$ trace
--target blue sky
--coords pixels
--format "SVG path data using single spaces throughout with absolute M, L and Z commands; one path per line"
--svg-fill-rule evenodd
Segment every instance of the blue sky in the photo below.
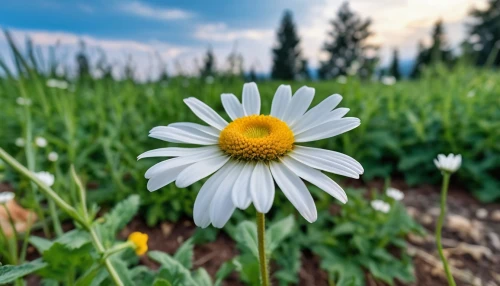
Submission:
M 15 1 L 3 1 L 0 11 L 0 27 L 10 29 L 20 44 L 26 36 L 30 36 L 36 44 L 44 48 L 59 42 L 61 61 L 71 63 L 72 55 L 78 48 L 78 41 L 84 38 L 92 54 L 99 46 L 107 53 L 110 60 L 122 64 L 130 54 L 143 77 L 155 65 L 154 54 L 158 52 L 172 70 L 174 61 L 179 62 L 188 72 L 194 70 L 194 58 L 200 59 L 208 46 L 214 47 L 220 68 L 224 68 L 225 59 L 234 47 L 245 56 L 245 68 L 254 66 L 263 73 L 269 71 L 271 62 L 271 50 L 275 37 L 275 31 L 285 8 L 292 11 L 302 39 L 301 46 L 305 57 L 309 59 L 311 67 L 315 67 L 321 59 L 320 49 L 329 28 L 328 22 L 335 14 L 342 1 L 336 0 L 246 1 L 197 0 L 193 1 L 86 1 L 19 0 Z M 465 35 L 466 14 L 470 7 L 484 5 L 485 0 L 351 0 L 351 7 L 365 17 L 370 17 L 374 22 L 373 29 L 376 34 L 372 41 L 382 46 L 380 52 L 383 62 L 387 62 L 392 47 L 398 47 L 403 58 L 413 58 L 418 40 L 427 38 L 432 24 L 439 18 L 444 19 L 451 46 L 457 44 Z M 5 56 L 7 51 L 4 38 L 0 35 L 0 55 Z

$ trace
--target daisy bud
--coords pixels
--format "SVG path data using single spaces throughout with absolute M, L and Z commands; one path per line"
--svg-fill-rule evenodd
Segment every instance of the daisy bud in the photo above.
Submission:
M 461 166 L 462 158 L 460 154 L 459 155 L 455 155 L 450 153 L 447 157 L 443 154 L 439 154 L 435 160 L 434 158 L 434 163 L 438 169 L 445 172 L 452 173 L 456 172 L 460 167 Z
M 128 240 L 130 242 L 135 246 L 135 251 L 138 256 L 145 254 L 148 250 L 148 244 L 147 246 L 148 239 L 148 235 L 144 233 L 138 232 L 134 232 L 129 235 Z

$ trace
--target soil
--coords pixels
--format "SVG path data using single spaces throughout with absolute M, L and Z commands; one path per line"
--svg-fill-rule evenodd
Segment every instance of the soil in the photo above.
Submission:
M 494 243 L 490 236 L 500 236 L 500 222 L 494 220 L 491 216 L 492 212 L 500 209 L 500 204 L 483 204 L 478 201 L 462 188 L 451 185 L 448 196 L 448 216 L 460 216 L 463 221 L 471 225 L 460 225 L 456 228 L 450 228 L 447 223 L 443 231 L 443 243 L 451 265 L 459 276 L 455 278 L 457 285 L 471 285 L 500 286 L 500 247 Z M 392 186 L 399 189 L 405 193 L 404 203 L 407 207 L 411 215 L 425 227 L 428 233 L 426 237 L 409 237 L 409 253 L 413 255 L 416 282 L 411 284 L 395 283 L 401 286 L 443 286 L 447 285 L 436 250 L 434 236 L 435 221 L 439 210 L 440 191 L 438 187 L 427 185 L 416 187 L 409 187 L 402 181 L 393 181 Z M 121 238 L 126 238 L 132 231 L 140 231 L 148 234 L 150 239 L 148 244 L 150 250 L 159 250 L 173 254 L 184 241 L 193 235 L 196 229 L 191 220 L 182 220 L 174 224 L 163 223 L 153 228 L 148 227 L 141 218 L 136 218 L 119 234 Z M 225 233 L 220 232 L 215 241 L 195 246 L 194 267 L 204 267 L 212 277 L 222 264 L 238 254 L 235 244 Z M 299 273 L 300 285 L 323 286 L 328 286 L 328 274 L 319 268 L 320 259 L 308 251 L 302 254 L 302 268 Z M 354 187 L 364 187 L 381 189 L 384 184 L 380 181 L 373 181 L 363 185 L 360 181 L 345 181 L 347 185 Z M 243 285 L 239 280 L 237 274 L 232 274 L 222 285 Z M 146 256 L 142 256 L 141 263 L 152 268 L 158 268 L 157 264 Z M 375 280 L 368 274 L 366 274 L 367 285 L 387 285 Z M 479 246 L 480 251 L 459 251 L 462 246 L 470 247 Z M 487 213 L 486 217 L 478 215 L 478 209 L 484 209 Z M 484 252 L 486 255 L 476 259 L 472 256 Z M 6 188 L 0 184 L 0 191 Z M 30 278 L 30 282 L 38 280 Z

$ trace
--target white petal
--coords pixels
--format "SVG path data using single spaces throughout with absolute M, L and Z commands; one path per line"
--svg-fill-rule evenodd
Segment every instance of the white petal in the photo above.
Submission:
M 172 168 L 167 171 L 157 175 L 149 179 L 147 186 L 148 191 L 152 192 L 157 190 L 171 183 L 176 180 L 177 176 L 186 168 L 191 165 L 189 164 L 185 164 L 187 165 L 180 165 L 182 166 Z
M 243 108 L 245 112 L 246 115 L 260 114 L 261 103 L 260 94 L 257 85 L 253 82 L 249 83 L 244 84 L 243 89 L 242 95 L 243 101 Z
M 251 162 L 247 162 L 242 168 L 235 183 L 233 187 L 232 194 L 232 199 L 235 206 L 241 209 L 247 209 L 251 202 L 250 192 L 249 188 L 251 176 L 253 171 L 255 167 L 255 164 Z
M 176 180 L 176 186 L 180 188 L 184 188 L 189 186 L 198 181 L 210 175 L 221 168 L 230 158 L 230 157 L 225 154 L 216 157 L 197 162 L 182 171 L 178 176 Z
M 273 99 L 272 104 L 270 115 L 280 119 L 282 119 L 286 111 L 291 100 L 292 95 L 292 91 L 290 86 L 288 85 L 280 85 L 277 90 L 275 94 Z
M 300 119 L 300 118 L 306 111 L 309 107 L 313 99 L 315 90 L 312 88 L 304 86 L 297 90 L 291 100 L 285 113 L 283 117 L 283 121 L 284 121 L 290 126 L 296 121 Z
M 238 163 L 235 164 L 235 165 L 226 177 L 221 183 L 218 188 L 211 203 L 210 208 L 210 218 L 213 226 L 218 228 L 222 228 L 227 222 L 236 208 L 232 200 L 232 194 L 233 187 L 240 171 L 243 165 Z
M 296 145 L 293 151 L 299 154 L 308 155 L 308 156 L 322 158 L 345 166 L 353 170 L 359 174 L 363 174 L 364 170 L 362 166 L 358 161 L 351 157 L 345 154 L 329 150 L 317 148 Z
M 327 114 L 332 110 L 339 104 L 342 99 L 341 95 L 335 94 L 330 96 L 308 111 L 304 114 L 301 118 L 291 125 L 293 131 L 295 126 L 305 125 L 309 125 L 315 121 L 319 117 L 323 115 Z
M 177 167 L 194 163 L 199 161 L 221 156 L 223 153 L 219 150 L 215 151 L 211 150 L 207 150 L 202 153 L 200 153 L 188 156 L 184 156 L 162 161 L 154 165 L 147 170 L 145 174 L 145 178 L 149 179 L 156 175 L 170 170 Z
M 162 140 L 169 142 L 178 143 L 196 144 L 199 145 L 213 145 L 218 144 L 218 138 L 201 132 L 194 132 L 168 126 L 160 129 L 157 129 L 149 134 L 149 138 L 150 137 Z
M 293 150 L 289 155 L 294 159 L 308 166 L 313 168 L 323 170 L 332 173 L 354 178 L 359 178 L 359 174 L 355 171 L 351 169 L 343 164 L 332 161 L 326 158 L 321 157 L 317 157 L 310 154 L 297 153 Z
M 357 118 L 344 118 L 335 120 L 322 124 L 303 132 L 299 134 L 295 134 L 295 142 L 307 142 L 319 140 L 332 137 L 346 132 L 355 128 L 360 125 L 360 120 Z
M 258 212 L 265 213 L 269 211 L 272 205 L 274 198 L 275 192 L 275 188 L 271 173 L 268 166 L 264 163 L 258 162 L 253 170 L 250 182 L 250 194 L 252 198 L 253 203 Z
M 312 168 L 293 159 L 293 158 L 285 156 L 281 160 L 290 170 L 303 179 L 315 185 L 319 188 L 323 190 L 343 203 L 347 203 L 347 196 L 343 189 L 334 181 L 320 171 Z
M 314 222 L 317 218 L 317 212 L 313 198 L 302 180 L 283 164 L 272 161 L 270 164 L 270 168 L 274 179 L 279 187 L 288 199 L 308 222 Z
M 150 150 L 143 153 L 138 156 L 138 160 L 140 159 L 154 157 L 174 157 L 194 155 L 208 151 L 214 151 L 220 150 L 218 146 L 206 146 L 202 147 L 193 148 L 175 147 L 169 147 Z
M 211 223 L 210 216 L 210 206 L 213 198 L 218 188 L 222 182 L 227 176 L 231 170 L 235 165 L 230 161 L 212 176 L 207 180 L 200 190 L 196 198 L 193 209 L 193 218 L 196 225 L 200 227 L 205 228 Z
M 193 112 L 202 120 L 208 124 L 220 130 L 224 129 L 228 124 L 226 120 L 225 120 L 219 115 L 210 107 L 201 101 L 193 97 L 188 98 L 183 100 Z
M 193 134 L 208 135 L 212 136 L 213 137 L 219 138 L 220 132 L 221 131 L 211 126 L 205 126 L 200 124 L 188 122 L 176 122 L 178 123 L 174 123 L 167 125 L 169 126 L 188 131 L 192 132 Z
M 313 128 L 319 125 L 339 119 L 343 117 L 349 110 L 349 108 L 339 108 L 330 112 L 319 114 L 314 117 L 310 118 L 306 120 L 305 119 L 301 119 L 296 123 L 292 129 L 294 134 L 298 134 Z M 303 116 L 304 118 L 307 114 Z
M 244 112 L 243 107 L 237 98 L 234 94 L 222 94 L 221 96 L 221 100 L 224 108 L 226 112 L 232 120 L 245 116 Z

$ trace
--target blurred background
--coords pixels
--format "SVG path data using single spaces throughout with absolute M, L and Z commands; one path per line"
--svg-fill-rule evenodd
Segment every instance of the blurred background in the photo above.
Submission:
M 320 219 L 314 225 L 305 222 L 279 192 L 269 217 L 272 222 L 282 221 L 290 213 L 298 218 L 272 260 L 274 282 L 284 285 L 446 285 L 433 240 L 442 177 L 432 161 L 440 153 L 462 154 L 464 164 L 452 178 L 449 196 L 449 216 L 444 234 L 446 251 L 459 275 L 459 285 L 500 285 L 497 264 L 500 260 L 500 72 L 500 0 L 445 0 L 259 1 L 80 1 L 20 0 L 2 2 L 0 12 L 0 141 L 0 146 L 34 172 L 47 171 L 53 175 L 53 188 L 67 201 L 77 205 L 77 188 L 70 178 L 69 165 L 73 165 L 87 188 L 89 203 L 98 204 L 105 210 L 133 194 L 140 194 L 139 215 L 118 235 L 122 239 L 135 229 L 148 233 L 151 239 L 150 249 L 173 253 L 191 236 L 195 240 L 194 267 L 205 267 L 213 278 L 219 267 L 230 260 L 234 271 L 227 285 L 257 285 L 256 277 L 237 231 L 243 222 L 253 216 L 253 210 L 237 211 L 224 230 L 197 230 L 192 223 L 192 206 L 201 183 L 179 190 L 172 184 L 150 194 L 146 189 L 145 171 L 156 162 L 152 159 L 137 161 L 139 153 L 168 145 L 147 137 L 150 128 L 180 121 L 200 122 L 181 100 L 194 95 L 225 116 L 219 94 L 232 92 L 240 98 L 243 82 L 256 81 L 262 97 L 263 113 L 269 112 L 272 97 L 279 84 L 290 84 L 294 91 L 304 84 L 317 89 L 313 105 L 335 92 L 344 96 L 340 106 L 350 108 L 349 116 L 361 118 L 361 127 L 340 136 L 315 142 L 314 146 L 342 152 L 360 161 L 366 170 L 360 181 L 334 177 L 346 190 L 351 201 L 342 207 L 318 189 L 310 187 L 317 204 Z M 39 217 L 33 233 L 50 238 L 74 227 L 63 214 L 55 212 L 47 199 L 33 191 L 34 186 L 0 162 L 0 192 L 13 191 L 19 204 Z M 390 211 L 382 212 L 371 205 L 375 199 L 389 203 Z M 401 190 L 405 198 L 394 199 L 385 192 L 390 187 Z M 155 269 L 155 264 L 146 257 L 135 262 Z M 39 257 L 33 248 L 27 257 Z

